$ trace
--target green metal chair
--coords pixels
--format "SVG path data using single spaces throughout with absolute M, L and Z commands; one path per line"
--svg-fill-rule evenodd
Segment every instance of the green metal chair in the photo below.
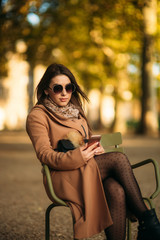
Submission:
M 48 206 L 45 216 L 45 240 L 49 240 L 50 236 L 50 212 L 54 207 L 61 206 L 68 207 L 66 203 L 62 200 L 57 197 L 54 191 L 51 179 L 51 177 L 49 169 L 47 165 L 43 165 L 44 170 L 46 175 L 50 193 L 55 202 Z M 153 200 L 157 197 L 160 192 L 160 179 L 159 166 L 157 162 L 155 160 L 151 159 L 147 159 L 145 160 L 140 162 L 132 165 L 132 168 L 135 169 L 137 168 L 151 163 L 153 166 L 155 174 L 156 188 L 156 189 L 152 194 L 150 197 L 144 197 L 144 199 L 148 204 L 150 208 L 154 208 L 154 204 Z M 123 148 L 120 146 L 122 143 L 122 137 L 120 132 L 116 132 L 118 133 L 108 134 L 103 134 L 101 137 L 101 143 L 106 152 L 117 151 L 124 152 Z M 131 240 L 131 220 L 127 218 L 127 240 Z
M 155 208 L 153 200 L 157 197 L 160 192 L 160 177 L 159 166 L 156 160 L 151 159 L 147 159 L 132 165 L 132 169 L 136 169 L 137 168 L 143 166 L 147 164 L 152 164 L 154 169 L 156 185 L 156 189 L 149 197 L 145 197 L 143 198 L 150 208 Z M 122 144 L 122 137 L 120 132 L 116 132 L 118 133 L 108 134 L 106 134 L 102 135 L 101 139 L 101 143 L 103 147 L 105 150 L 105 152 L 116 151 L 124 152 L 123 148 L 118 145 Z M 131 240 L 131 219 L 128 218 L 127 221 L 127 240 Z
M 45 215 L 45 240 L 49 240 L 50 238 L 50 214 L 51 210 L 55 207 L 61 206 L 68 207 L 68 205 L 61 199 L 57 197 L 54 191 L 51 178 L 50 171 L 47 165 L 44 164 L 43 166 L 45 174 L 46 174 L 47 181 L 50 193 L 54 201 L 54 203 L 50 204 L 46 210 Z

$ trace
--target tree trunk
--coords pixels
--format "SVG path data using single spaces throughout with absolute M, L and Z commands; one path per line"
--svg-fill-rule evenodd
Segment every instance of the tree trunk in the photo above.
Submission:
M 30 62 L 29 71 L 29 75 L 28 90 L 28 112 L 30 111 L 33 106 L 33 100 L 34 86 L 34 67 Z
M 156 92 L 155 85 L 153 77 L 153 64 L 154 42 L 154 36 L 156 32 L 156 0 L 146 0 L 143 8 L 144 24 L 144 34 L 142 52 L 142 82 L 141 87 L 142 85 L 141 114 L 141 118 L 139 130 L 139 133 L 144 134 L 149 134 L 153 135 L 158 134 L 158 118 L 156 102 Z
M 118 116 L 117 118 L 118 108 L 118 101 L 119 103 L 118 98 L 118 87 L 116 87 L 115 86 L 114 91 L 112 95 L 114 97 L 115 103 L 115 108 L 114 106 L 115 114 L 114 119 L 110 127 L 109 131 L 111 132 L 118 131 L 117 128 L 117 120 Z
M 100 93 L 99 106 L 99 114 L 97 115 L 99 115 L 97 123 L 98 128 L 96 129 L 100 130 L 104 128 L 104 125 L 102 123 L 102 118 L 101 120 L 102 114 L 102 103 L 104 92 L 103 94 L 104 90 L 104 86 L 102 82 L 101 84 L 100 91 L 101 95 Z

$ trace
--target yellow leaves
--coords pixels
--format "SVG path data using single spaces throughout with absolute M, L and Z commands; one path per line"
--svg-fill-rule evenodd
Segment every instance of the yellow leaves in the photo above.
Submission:
M 98 74 L 100 70 L 98 65 L 90 64 L 88 67 L 88 71 L 92 74 Z
M 58 48 L 54 48 L 52 51 L 52 56 L 59 60 L 60 61 L 64 61 L 65 57 L 65 56 L 62 50 Z
M 38 47 L 38 51 L 42 53 L 46 50 L 46 45 L 42 44 Z
M 72 55 L 75 59 L 77 59 L 81 57 L 82 56 L 82 52 L 78 50 L 77 50 L 73 52 Z
M 91 30 L 90 33 L 90 35 L 93 41 L 98 44 L 102 44 L 103 42 L 103 38 L 101 32 L 98 30 Z
M 129 55 L 127 53 L 125 54 L 120 53 L 116 55 L 115 66 L 118 68 L 126 67 L 126 66 L 128 63 L 129 59 Z
M 160 82 L 160 74 L 157 76 L 157 80 Z
M 28 28 L 24 28 L 22 31 L 22 35 L 25 36 L 29 35 L 31 30 Z
M 73 24 L 77 24 L 81 21 L 76 17 L 78 16 L 69 16 L 69 19 L 68 20 Z
M 43 38 L 44 45 L 45 44 L 47 44 L 51 42 L 52 41 L 52 37 L 48 35 L 44 35 Z
M 21 13 L 19 14 L 24 14 L 25 15 L 29 13 L 29 9 L 33 7 L 35 8 L 35 11 L 39 8 L 41 4 L 39 0 L 29 0 L 25 1 L 25 2 L 21 7 L 19 12 Z
M 26 1 L 24 5 L 21 7 L 19 12 L 21 13 L 19 14 L 22 14 L 26 15 L 28 12 L 29 5 L 29 1 Z
M 107 20 L 107 22 L 104 18 L 103 25 L 107 30 L 109 29 L 113 30 L 118 27 L 118 26 L 120 23 L 121 22 L 117 19 L 109 20 L 111 21 Z
M 23 40 L 18 40 L 16 43 L 16 51 L 19 53 L 25 53 L 27 49 L 27 45 L 26 44 Z
M 2 26 L 2 32 L 4 32 L 8 30 L 8 28 L 9 30 L 12 25 L 12 21 L 10 20 L 8 20 L 6 21 L 5 22 Z
M 110 58 L 113 59 L 115 55 L 114 51 L 109 47 L 108 46 L 104 46 L 102 49 L 103 53 Z

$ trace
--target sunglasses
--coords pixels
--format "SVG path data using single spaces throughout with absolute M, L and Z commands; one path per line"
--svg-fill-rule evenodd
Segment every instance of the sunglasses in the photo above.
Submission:
M 56 85 L 54 85 L 53 88 L 48 87 L 53 91 L 54 94 L 58 94 L 62 93 L 63 89 L 63 86 L 58 84 Z M 66 92 L 69 93 L 73 93 L 75 91 L 76 87 L 73 83 L 70 83 L 66 85 L 65 88 Z

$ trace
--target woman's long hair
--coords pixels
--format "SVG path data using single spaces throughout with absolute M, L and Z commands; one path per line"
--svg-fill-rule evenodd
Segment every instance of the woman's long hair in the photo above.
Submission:
M 66 75 L 70 80 L 76 87 L 75 91 L 72 94 L 70 102 L 77 106 L 81 114 L 86 120 L 89 127 L 89 130 L 91 130 L 87 119 L 84 112 L 82 104 L 81 98 L 84 100 L 89 101 L 88 97 L 86 95 L 81 89 L 77 83 L 75 78 L 74 76 L 68 68 L 61 64 L 57 64 L 56 63 L 52 64 L 47 68 L 38 85 L 36 89 L 37 93 L 37 96 L 38 104 L 43 104 L 43 101 L 46 97 L 44 90 L 47 90 L 50 84 L 52 78 L 57 76 L 60 75 Z

